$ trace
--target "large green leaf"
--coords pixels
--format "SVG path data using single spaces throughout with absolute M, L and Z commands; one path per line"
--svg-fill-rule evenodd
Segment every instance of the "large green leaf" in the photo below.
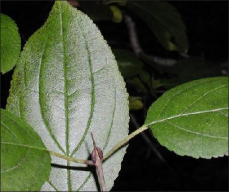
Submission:
M 113 49 L 113 54 L 114 54 L 118 64 L 119 68 L 119 69 L 121 73 L 124 78 L 128 78 L 132 77 L 136 75 L 142 70 L 143 64 L 134 54 L 129 51 L 121 49 Z
M 3 74 L 11 70 L 15 65 L 18 59 L 21 48 L 21 41 L 17 26 L 13 20 L 9 17 L 7 15 L 1 14 L 1 71 Z
M 228 78 L 224 77 L 216 77 L 214 78 L 207 78 L 190 82 L 179 86 L 168 91 L 161 97 L 157 101 L 153 103 L 148 112 L 145 125 L 150 127 L 155 136 L 162 145 L 180 155 L 185 155 L 197 158 L 201 157 L 203 158 L 220 157 L 218 156 L 228 155 Z
M 97 144 L 105 153 L 109 150 L 120 140 L 128 135 L 128 95 L 125 88 L 125 84 L 121 75 L 114 57 L 108 45 L 95 25 L 86 15 L 71 6 L 66 2 L 60 1 L 56 1 L 48 19 L 44 26 L 35 33 L 27 42 L 22 53 L 14 74 L 7 105 L 7 109 L 26 120 L 39 134 L 48 149 L 70 156 L 82 159 L 87 159 L 93 148 L 91 137 L 89 133 L 93 132 Z M 67 191 L 84 190 L 91 191 L 98 190 L 96 184 L 93 174 L 89 171 L 52 167 L 51 175 L 49 180 L 42 188 L 42 190 L 51 190 Z M 126 146 L 116 153 L 104 163 L 104 172 L 107 189 L 110 190 L 118 173 L 121 168 L 121 162 L 125 153 Z M 76 166 L 76 164 L 68 162 L 64 160 L 52 157 L 52 164 Z M 85 167 L 85 165 L 77 164 L 77 166 Z
M 186 34 L 186 30 L 180 15 L 173 6 L 168 3 L 164 2 L 153 1 L 147 2 L 142 2 L 128 1 L 127 3 L 127 7 L 144 20 L 162 45 L 164 46 L 164 48 L 170 51 L 177 50 L 181 52 L 187 52 L 188 50 L 188 43 Z M 172 39 L 174 39 L 174 43 L 173 41 Z
M 17 117 L 9 112 L 1 109 L 1 191 L 35 191 L 40 190 L 45 181 L 47 181 L 49 177 L 51 169 L 51 158 L 38 134 L 26 123 L 21 119 Z

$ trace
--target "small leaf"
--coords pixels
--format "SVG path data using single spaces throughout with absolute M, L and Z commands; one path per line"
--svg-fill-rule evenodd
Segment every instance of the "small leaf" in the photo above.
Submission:
M 113 5 L 109 6 L 109 7 L 111 10 L 113 14 L 113 16 L 112 21 L 116 23 L 121 23 L 123 18 L 122 12 L 121 11 L 117 6 Z
M 65 155 L 81 159 L 88 159 L 93 148 L 90 132 L 92 131 L 98 147 L 102 149 L 105 155 L 119 141 L 128 135 L 128 123 L 129 119 L 128 96 L 126 90 L 124 81 L 118 69 L 117 63 L 109 47 L 96 26 L 89 17 L 84 14 L 64 1 L 56 1 L 46 23 L 29 39 L 24 48 L 14 73 L 10 91 L 10 95 L 7 102 L 7 109 L 26 120 L 39 134 L 48 149 Z M 49 181 L 44 184 L 42 188 L 43 191 L 51 191 L 55 190 L 62 191 L 94 191 L 98 190 L 95 178 L 89 170 L 85 170 L 58 168 L 53 166 L 50 175 Z M 103 163 L 104 172 L 107 189 L 110 190 L 121 168 L 121 164 L 127 145 Z M 73 163 L 53 156 L 52 163 L 64 166 L 77 166 Z M 85 165 L 78 164 L 77 167 L 85 167 Z
M 17 117 L 9 112 L 5 110 L 1 109 L 1 191 L 35 191 L 40 190 L 44 182 L 48 180 L 51 169 L 51 159 L 50 155 L 38 134 L 26 123 L 21 119 Z
M 139 74 L 139 76 L 144 83 L 148 83 L 148 82 L 150 79 L 150 75 L 147 71 L 143 70 L 141 70 Z
M 146 22 L 149 27 L 154 34 L 162 45 L 164 46 L 164 48 L 170 51 L 178 50 L 178 51 L 186 53 L 188 50 L 188 44 L 187 37 L 185 33 L 186 30 L 180 15 L 173 6 L 168 3 L 164 2 L 153 1 L 149 2 L 142 2 L 130 1 L 128 2 L 127 3 L 127 7 Z M 175 42 L 172 41 L 173 37 Z
M 12 70 L 16 63 L 18 59 L 21 48 L 21 41 L 17 26 L 13 20 L 9 17 L 7 15 L 1 14 L 1 72 L 4 74 L 9 71 Z
M 142 70 L 143 64 L 137 57 L 137 56 L 129 51 L 121 49 L 113 49 L 112 51 L 115 56 L 116 59 L 119 67 L 119 69 L 121 73 L 124 78 L 128 78 L 132 77 L 136 75 Z
M 129 109 L 132 110 L 138 110 L 143 108 L 142 98 L 140 97 L 129 96 Z
M 228 155 L 228 78 L 224 77 L 217 77 L 213 78 L 202 79 L 183 84 L 168 91 L 155 102 L 153 103 L 148 112 L 146 122 L 145 120 L 145 125 L 150 127 L 154 135 L 158 140 L 160 144 L 180 155 L 185 155 L 197 158 L 208 158 Z
M 129 78 L 126 82 L 132 86 L 139 92 L 141 92 L 146 93 L 147 91 L 147 90 L 143 83 L 142 83 L 138 77 L 133 77 L 135 78 L 130 79 Z

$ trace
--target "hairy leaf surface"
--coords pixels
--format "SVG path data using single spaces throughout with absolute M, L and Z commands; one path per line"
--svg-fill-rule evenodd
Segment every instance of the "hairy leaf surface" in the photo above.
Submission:
M 119 71 L 113 54 L 97 28 L 89 18 L 80 11 L 70 6 L 67 2 L 57 1 L 54 6 L 45 25 L 34 34 L 29 40 L 25 46 L 13 77 L 10 93 L 8 100 L 7 109 L 26 120 L 39 134 L 48 149 L 76 158 L 85 159 L 89 157 L 93 147 L 90 132 L 93 132 L 97 145 L 103 150 L 104 154 L 128 134 L 128 97 L 123 79 Z M 79 190 L 93 191 L 98 190 L 95 179 L 90 169 L 83 165 L 68 162 L 64 160 L 52 156 L 52 161 L 53 165 L 49 181 L 42 188 L 42 190 L 74 191 Z M 105 179 L 108 190 L 110 190 L 118 173 L 121 168 L 121 162 L 125 153 L 126 146 L 116 153 L 104 163 L 104 169 Z M 66 169 L 66 166 L 77 166 L 76 168 Z
M 49 178 L 50 173 L 51 169 L 51 159 L 50 155 L 38 134 L 26 123 L 21 119 L 7 111 L 1 109 L 1 191 L 35 191 L 40 190 L 42 186 Z
M 197 158 L 201 157 L 206 158 L 216 157 L 228 155 L 228 78 L 224 77 L 217 77 L 213 78 L 207 78 L 183 84 L 168 91 L 155 102 L 153 103 L 148 112 L 145 124 L 151 128 L 154 135 L 162 145 L 180 155 L 185 155 Z
M 21 48 L 21 41 L 17 26 L 13 20 L 11 18 L 4 14 L 1 14 L 1 71 L 3 74 L 13 69 L 18 59 Z

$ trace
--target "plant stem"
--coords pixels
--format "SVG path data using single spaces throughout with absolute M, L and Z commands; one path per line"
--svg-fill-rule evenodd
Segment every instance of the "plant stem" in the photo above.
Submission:
M 97 147 L 92 133 L 91 132 L 91 136 L 93 141 L 94 150 L 92 152 L 92 159 L 96 168 L 96 171 L 100 187 L 100 190 L 103 191 L 107 191 L 105 182 L 104 177 L 102 164 L 103 162 L 103 153 L 99 147 Z
M 73 158 L 68 156 L 64 155 L 51 151 L 49 151 L 50 154 L 57 157 L 67 160 L 77 163 L 85 164 L 89 165 L 94 166 L 94 163 L 93 162 L 89 160 L 85 160 Z
M 125 138 L 122 140 L 114 147 L 104 156 L 103 160 L 106 160 L 108 158 L 117 150 L 122 146 L 125 144 L 131 139 L 140 133 L 146 130 L 147 129 L 149 128 L 147 127 L 143 125 L 143 126 L 138 129 L 137 130 L 133 132 Z
M 121 147 L 124 145 L 131 139 L 140 133 L 148 129 L 148 127 L 147 127 L 143 125 L 143 126 L 138 129 L 137 130 L 133 132 L 122 140 L 115 146 L 103 157 L 103 161 L 107 159 L 115 152 Z M 95 165 L 92 161 L 88 160 L 78 159 L 74 158 L 51 151 L 49 151 L 50 154 L 57 157 L 67 160 L 77 163 L 86 164 L 86 165 L 95 166 Z
M 102 191 L 107 191 L 104 177 L 102 165 L 102 161 L 96 164 L 96 171 L 98 178 L 101 192 Z

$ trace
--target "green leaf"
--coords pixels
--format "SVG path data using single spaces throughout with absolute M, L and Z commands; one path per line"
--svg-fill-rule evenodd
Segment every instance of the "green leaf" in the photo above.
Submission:
M 108 5 L 106 5 L 98 1 L 80 1 L 79 3 L 82 8 L 82 9 L 91 19 L 95 21 L 104 20 L 112 20 L 113 16 L 113 14 L 111 10 Z
M 153 103 L 148 112 L 146 122 L 145 120 L 145 125 L 150 127 L 154 135 L 158 140 L 160 144 L 180 155 L 190 156 L 196 158 L 206 158 L 217 157 L 225 155 L 228 155 L 228 78 L 224 77 L 217 77 L 213 78 L 207 78 L 198 80 L 183 84 L 168 91 L 155 102 Z
M 143 108 L 142 98 L 141 97 L 129 96 L 129 109 L 132 110 L 138 110 Z
M 137 56 L 129 51 L 121 49 L 113 49 L 113 54 L 114 54 L 118 64 L 119 68 L 119 69 L 121 73 L 124 78 L 128 78 L 132 77 L 136 75 L 142 70 L 143 64 L 137 57 Z
M 147 90 L 143 83 L 142 83 L 138 77 L 133 77 L 135 78 L 130 79 L 129 78 L 126 82 L 132 86 L 139 92 L 141 92 L 146 93 L 147 91 Z
M 195 57 L 190 57 L 192 58 L 188 58 L 177 61 L 173 66 L 164 68 L 164 72 L 166 72 L 174 75 L 173 77 L 165 79 L 162 80 L 164 87 L 169 88 L 194 80 L 210 77 L 219 76 L 221 75 L 221 68 L 219 64 L 208 61 L 203 58 Z
M 184 25 L 180 15 L 173 6 L 168 3 L 164 2 L 153 1 L 149 2 L 140 2 L 130 1 L 128 2 L 127 3 L 127 7 L 146 22 L 149 27 L 154 34 L 162 45 L 164 46 L 164 48 L 170 51 L 179 50 L 177 51 L 186 53 L 188 50 L 188 44 L 187 37 L 185 33 L 186 29 Z M 174 43 L 173 41 L 172 39 L 174 39 Z
M 147 71 L 143 70 L 141 72 L 140 70 L 139 76 L 144 83 L 148 83 L 148 82 L 150 79 L 150 75 Z
M 9 17 L 7 15 L 1 14 L 1 72 L 4 74 L 9 71 L 12 70 L 16 63 L 18 59 L 21 48 L 21 41 L 17 26 L 13 20 Z
M 126 91 L 125 84 L 121 75 L 114 57 L 109 47 L 96 26 L 86 15 L 74 8 L 65 1 L 56 1 L 47 21 L 42 28 L 37 31 L 27 42 L 22 53 L 14 73 L 7 105 L 7 109 L 26 120 L 39 134 L 48 149 L 65 155 L 81 159 L 88 159 L 93 148 L 92 140 L 90 134 L 92 132 L 98 146 L 102 149 L 105 154 L 120 140 L 128 135 L 129 110 L 128 105 L 128 95 Z M 94 191 L 98 190 L 94 176 L 87 168 L 85 171 L 75 169 L 71 169 L 52 167 L 50 180 L 43 185 L 42 190 L 52 191 L 56 189 L 59 191 L 74 191 L 79 190 Z M 121 168 L 121 162 L 125 154 L 126 146 L 116 153 L 110 158 L 104 162 L 104 172 L 107 189 L 110 190 Z M 76 166 L 76 164 L 53 156 L 52 163 L 67 166 Z M 85 167 L 85 165 L 77 164 L 78 167 Z
M 51 169 L 51 158 L 49 153 L 46 149 L 41 139 L 37 133 L 26 123 L 21 119 L 17 117 L 9 112 L 5 110 L 1 109 L 1 191 L 35 191 L 40 190 L 45 181 L 47 181 L 49 177 Z

